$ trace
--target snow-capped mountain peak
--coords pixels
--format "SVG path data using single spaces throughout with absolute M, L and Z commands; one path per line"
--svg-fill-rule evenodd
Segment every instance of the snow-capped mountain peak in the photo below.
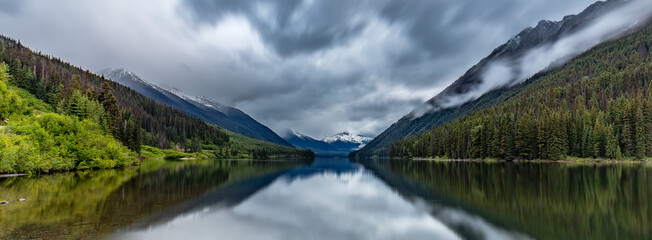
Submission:
M 371 138 L 354 134 L 348 132 L 344 132 L 325 138 L 321 140 L 317 140 L 309 136 L 287 129 L 283 135 L 285 140 L 297 147 L 306 149 L 310 149 L 319 156 L 326 157 L 346 157 L 351 152 L 361 148 L 371 141 Z
M 131 71 L 125 68 L 109 68 L 98 71 L 98 73 L 106 77 L 111 80 L 125 85 L 125 83 L 130 81 L 137 82 L 144 84 L 159 91 L 164 90 L 164 89 L 158 86 L 143 79 Z
M 145 83 L 149 85 L 150 83 L 142 79 L 134 73 L 124 68 L 110 68 L 99 71 L 100 74 L 111 76 L 111 78 L 125 79 L 129 79 L 133 81 L 137 81 L 143 83 Z
M 231 107 L 222 104 L 215 100 L 205 96 L 196 96 L 193 100 L 207 107 L 208 107 L 224 112 L 229 110 L 230 108 Z
M 372 138 L 355 134 L 344 131 L 333 136 L 327 137 L 321 140 L 328 143 L 330 143 L 337 142 L 337 141 L 353 143 L 361 144 L 365 144 L 372 140 Z

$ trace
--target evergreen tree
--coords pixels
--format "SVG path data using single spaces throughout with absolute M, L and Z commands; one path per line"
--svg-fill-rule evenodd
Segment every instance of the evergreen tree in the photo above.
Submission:
M 606 139 L 606 145 L 605 154 L 607 158 L 616 159 L 620 159 L 621 157 L 621 153 L 620 148 L 618 144 L 618 139 L 614 131 L 612 126 L 608 126 L 606 130 L 607 130 Z
M 108 82 L 104 82 L 102 85 L 103 92 L 101 94 L 100 100 L 105 110 L 107 115 L 107 119 L 108 131 L 116 136 L 120 127 L 120 120 L 119 115 L 120 115 L 116 99 L 112 92 L 112 90 Z
M 483 158 L 483 145 L 484 147 L 483 140 L 483 131 L 484 127 L 482 125 L 478 125 L 472 129 L 471 132 L 471 138 L 470 136 L 471 142 L 470 146 L 471 148 L 471 153 L 470 153 L 472 158 Z
M 634 145 L 633 140 L 634 134 L 632 128 L 633 122 L 631 116 L 632 115 L 630 106 L 627 106 L 623 114 L 622 127 L 622 150 L 624 155 L 627 156 L 633 156 Z
M 650 132 L 646 133 L 646 128 L 645 123 L 643 120 L 643 114 L 641 108 L 637 107 L 636 109 L 634 122 L 635 124 L 635 134 L 634 138 L 635 150 L 635 157 L 642 160 L 646 155 L 646 136 Z
M 62 112 L 67 115 L 77 116 L 81 119 L 83 119 L 87 117 L 86 112 L 86 107 L 88 106 L 85 106 L 87 99 L 85 99 L 78 90 L 75 90 L 71 96 L 68 100 L 62 102 L 63 106 L 63 108 Z

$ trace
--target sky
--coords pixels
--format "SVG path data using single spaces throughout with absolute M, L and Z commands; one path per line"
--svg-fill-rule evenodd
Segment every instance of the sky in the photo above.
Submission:
M 566 15 L 578 13 L 595 1 L 587 0 L 459 0 L 455 1 L 433 0 L 248 0 L 107 0 L 97 1 L 75 0 L 0 0 L 0 34 L 19 40 L 31 49 L 55 56 L 91 71 L 121 67 L 127 68 L 146 80 L 165 87 L 176 88 L 190 95 L 205 96 L 242 110 L 278 133 L 290 129 L 319 139 L 343 131 L 373 136 L 377 135 L 397 120 L 440 92 L 493 50 L 527 27 L 534 26 L 542 19 L 557 21 Z

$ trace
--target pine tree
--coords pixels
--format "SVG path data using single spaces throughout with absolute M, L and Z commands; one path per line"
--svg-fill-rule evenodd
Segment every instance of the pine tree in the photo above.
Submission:
M 564 130 L 562 126 L 563 126 L 559 113 L 553 113 L 553 124 L 551 127 L 551 134 L 549 144 L 549 158 L 553 160 L 557 160 L 563 158 L 565 154 L 565 142 L 564 138 L 567 137 Z
M 618 138 L 615 133 L 612 126 L 611 125 L 607 127 L 606 132 L 606 147 L 605 151 L 606 157 L 613 159 L 620 159 L 621 155 L 620 148 L 618 144 Z
M 585 158 L 592 157 L 595 151 L 595 149 L 594 138 L 592 134 L 593 132 L 592 128 L 588 127 L 585 127 L 582 135 L 581 154 L 580 156 Z
M 523 158 L 528 159 L 532 157 L 533 153 L 533 148 L 535 144 L 532 140 L 533 135 L 532 132 L 532 120 L 527 117 L 527 115 L 519 117 L 516 121 L 515 146 L 516 151 L 518 155 Z
M 607 140 L 606 131 L 602 117 L 598 117 L 600 118 L 597 118 L 593 128 L 593 134 L 595 142 L 594 146 L 593 155 L 596 157 L 605 157 L 606 155 L 606 150 Z
M 471 145 L 470 143 L 471 152 L 471 154 L 470 152 L 472 158 L 482 158 L 486 156 L 483 156 L 483 133 L 484 129 L 483 125 L 477 125 L 477 126 L 472 129 L 471 130 L 470 137 Z
M 644 98 L 643 101 L 642 109 L 643 119 L 641 124 L 642 124 L 645 140 L 645 146 L 646 152 L 645 156 L 652 156 L 652 101 L 651 103 L 652 98 Z
M 643 120 L 643 114 L 640 107 L 637 107 L 635 113 L 635 117 L 634 121 L 635 125 L 635 134 L 634 138 L 635 150 L 635 154 L 634 154 L 636 158 L 641 159 L 646 156 L 646 135 L 645 128 L 646 130 L 645 124 Z
M 633 136 L 634 134 L 632 129 L 633 121 L 632 123 L 631 115 L 632 115 L 630 106 L 628 105 L 625 109 L 624 114 L 623 112 L 622 129 L 622 148 L 621 148 L 625 156 L 633 156 Z
M 100 100 L 105 110 L 107 115 L 108 131 L 117 137 L 119 132 L 120 126 L 120 113 L 117 105 L 117 101 L 115 97 L 112 92 L 112 90 L 108 82 L 103 82 L 102 87 L 103 91 L 101 95 Z

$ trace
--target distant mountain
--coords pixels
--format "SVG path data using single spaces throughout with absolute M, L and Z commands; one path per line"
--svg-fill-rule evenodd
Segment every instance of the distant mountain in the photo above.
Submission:
M 471 68 L 462 76 L 440 93 L 426 102 L 424 110 L 414 111 L 404 116 L 375 138 L 363 148 L 353 153 L 352 156 L 366 157 L 374 155 L 387 155 L 389 144 L 409 136 L 418 135 L 434 127 L 439 126 L 466 115 L 474 111 L 496 105 L 512 97 L 508 92 L 509 85 L 490 91 L 479 96 L 475 99 L 471 98 L 461 105 L 453 105 L 450 100 L 460 96 L 465 97 L 482 86 L 484 75 L 493 62 L 501 61 L 512 63 L 517 61 L 530 51 L 553 43 L 562 38 L 579 31 L 597 18 L 632 1 L 624 0 L 609 0 L 594 3 L 579 14 L 566 16 L 560 21 L 552 21 L 542 20 L 534 27 L 529 27 L 523 30 L 504 44 L 498 47 L 488 56 Z M 539 76 L 535 75 L 533 79 Z
M 267 141 L 290 147 L 293 146 L 270 129 L 252 118 L 245 113 L 238 109 L 223 105 L 207 97 L 194 97 L 187 95 L 180 91 L 175 89 L 167 90 L 149 82 L 144 80 L 132 72 L 122 68 L 116 69 L 105 69 L 98 72 L 98 74 L 130 88 L 156 101 L 191 115 L 209 123 L 240 134 L 261 140 Z
M 363 147 L 370 142 L 372 138 L 364 136 L 354 134 L 344 131 L 346 132 L 339 133 L 335 135 L 322 139 L 322 141 L 327 143 L 339 150 L 345 151 L 349 151 L 349 152 L 357 150 Z
M 344 132 L 319 140 L 313 138 L 290 130 L 289 130 L 283 135 L 284 139 L 296 147 L 311 150 L 318 156 L 327 157 L 332 157 L 336 156 L 341 157 L 347 156 L 351 152 L 359 149 L 369 142 L 372 138 L 367 137 L 354 134 L 348 132 Z
M 349 153 L 340 152 L 329 144 L 325 142 L 321 141 L 305 135 L 288 130 L 283 136 L 286 141 L 290 143 L 297 148 L 308 149 L 312 150 L 317 156 L 325 157 L 326 156 L 345 156 Z

